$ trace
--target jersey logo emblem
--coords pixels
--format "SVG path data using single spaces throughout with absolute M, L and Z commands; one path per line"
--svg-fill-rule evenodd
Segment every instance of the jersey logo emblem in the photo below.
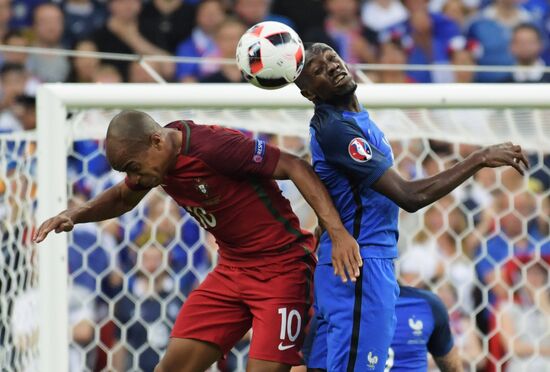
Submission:
M 202 179 L 198 178 L 196 179 L 195 180 L 195 186 L 196 190 L 200 192 L 206 199 L 209 195 L 208 185 Z
M 413 334 L 416 336 L 422 336 L 423 324 L 422 320 L 416 320 L 413 318 L 409 318 L 408 320 L 408 324 L 411 329 L 413 330 Z
M 294 344 L 287 345 L 283 345 L 283 344 L 281 341 L 278 346 L 278 350 L 283 351 L 284 351 L 291 348 L 295 346 Z
M 372 157 L 372 151 L 369 144 L 364 138 L 356 137 L 349 142 L 348 148 L 348 152 L 350 156 L 353 160 L 361 163 L 369 161 Z
M 266 149 L 266 145 L 265 141 L 257 139 L 255 141 L 254 152 L 252 160 L 256 163 L 260 163 L 263 161 Z
M 371 369 L 375 369 L 379 359 L 378 356 L 372 354 L 372 352 L 369 352 L 367 356 L 368 364 L 368 368 Z

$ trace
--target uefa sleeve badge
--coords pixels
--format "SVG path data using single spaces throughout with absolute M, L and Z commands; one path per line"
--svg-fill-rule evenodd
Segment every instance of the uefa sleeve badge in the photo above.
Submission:
M 356 137 L 349 142 L 348 148 L 348 152 L 350 156 L 354 161 L 362 163 L 369 161 L 372 157 L 372 151 L 369 144 L 364 138 Z

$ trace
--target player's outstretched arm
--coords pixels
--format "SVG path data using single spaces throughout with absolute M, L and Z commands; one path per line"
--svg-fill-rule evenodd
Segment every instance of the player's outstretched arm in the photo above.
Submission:
M 414 212 L 430 204 L 446 195 L 482 168 L 489 167 L 513 166 L 520 174 L 524 173 L 524 168 L 528 168 L 528 161 L 520 146 L 509 143 L 504 143 L 487 147 L 474 152 L 464 160 L 456 164 L 452 167 L 431 177 L 419 180 L 409 181 L 402 178 L 398 173 L 391 169 L 385 172 L 372 186 L 374 190 L 385 195 L 406 211 Z
M 463 370 L 460 357 L 458 350 L 455 345 L 446 355 L 438 357 L 434 357 L 434 360 L 441 372 L 462 372 Z
M 33 241 L 40 244 L 52 230 L 58 233 L 65 231 L 71 231 L 76 223 L 80 223 L 101 221 L 119 216 L 134 208 L 149 190 L 137 191 L 131 190 L 124 181 L 106 190 L 93 199 L 79 206 L 68 209 L 49 219 L 42 223 L 33 236 Z
M 346 271 L 353 282 L 359 275 L 359 268 L 362 264 L 362 261 L 357 243 L 344 227 L 337 211 L 333 204 L 328 192 L 310 165 L 303 160 L 293 155 L 282 152 L 274 172 L 273 177 L 277 179 L 289 179 L 293 181 L 305 199 L 317 214 L 320 223 L 327 231 L 331 238 L 332 244 L 332 258 L 335 274 L 340 276 L 343 282 L 347 282 Z

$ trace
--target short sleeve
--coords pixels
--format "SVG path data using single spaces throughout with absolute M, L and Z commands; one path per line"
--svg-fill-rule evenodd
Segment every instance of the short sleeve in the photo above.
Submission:
M 264 140 L 248 138 L 239 131 L 229 129 L 216 126 L 210 126 L 208 134 L 200 147 L 198 156 L 211 168 L 225 175 L 233 177 L 239 177 L 253 175 L 268 178 L 272 177 L 280 156 L 280 150 L 276 147 L 267 144 Z
M 435 357 L 443 356 L 450 352 L 450 351 L 454 345 L 453 339 L 449 324 L 449 319 L 447 310 L 441 300 L 433 294 L 427 299 L 431 307 L 434 319 L 434 329 L 427 345 L 429 352 Z
M 368 186 L 372 185 L 392 165 L 390 160 L 377 148 L 368 141 L 361 130 L 356 124 L 345 121 L 341 121 L 336 123 L 331 123 L 321 130 L 319 132 L 317 139 L 323 152 L 326 161 L 334 166 L 343 173 L 354 180 L 363 182 Z

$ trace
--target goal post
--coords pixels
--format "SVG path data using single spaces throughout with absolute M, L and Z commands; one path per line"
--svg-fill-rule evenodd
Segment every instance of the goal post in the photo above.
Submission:
M 38 200 L 36 224 L 66 208 L 69 193 L 67 169 L 67 157 L 74 140 L 80 138 L 100 139 L 105 135 L 106 122 L 99 123 L 97 128 L 78 129 L 78 113 L 68 119 L 69 112 L 96 109 L 127 109 L 192 112 L 200 123 L 219 123 L 217 118 L 221 115 L 229 120 L 220 124 L 257 132 L 278 133 L 306 138 L 308 134 L 308 120 L 312 113 L 312 106 L 293 85 L 274 91 L 264 91 L 247 84 L 165 84 L 43 84 L 37 91 L 37 166 Z M 480 144 L 494 143 L 503 140 L 511 140 L 531 150 L 547 151 L 550 141 L 550 84 L 439 84 L 388 84 L 384 85 L 360 85 L 357 90 L 359 100 L 373 115 L 390 140 L 394 138 L 430 138 L 444 140 L 450 136 L 449 142 Z M 68 372 L 69 323 L 68 318 L 68 239 L 66 234 L 51 234 L 39 247 L 39 345 L 40 371 Z M 454 115 L 462 110 L 484 111 L 478 115 Z M 486 109 L 496 109 L 501 111 L 497 119 L 485 113 Z M 530 116 L 524 120 L 522 116 L 527 110 Z

